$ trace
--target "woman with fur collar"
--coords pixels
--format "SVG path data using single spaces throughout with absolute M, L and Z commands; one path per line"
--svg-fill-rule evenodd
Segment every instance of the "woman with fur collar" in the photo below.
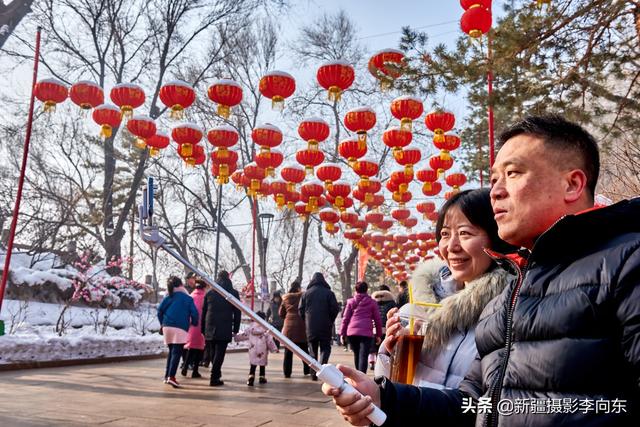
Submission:
M 469 190 L 457 194 L 443 205 L 436 227 L 436 238 L 441 257 L 445 260 L 433 259 L 422 264 L 414 271 L 409 285 L 416 301 L 442 304 L 440 309 L 426 309 L 409 304 L 401 311 L 421 311 L 428 318 L 421 357 L 414 378 L 414 385 L 435 388 L 457 388 L 478 353 L 475 344 L 475 330 L 480 314 L 489 301 L 500 294 L 512 277 L 499 268 L 484 251 L 485 247 L 502 253 L 515 250 L 499 238 L 490 202 L 488 190 Z M 387 337 L 381 346 L 375 374 L 388 376 L 388 358 L 394 347 L 398 336 L 408 332 L 401 326 L 395 309 L 389 312 L 387 324 Z

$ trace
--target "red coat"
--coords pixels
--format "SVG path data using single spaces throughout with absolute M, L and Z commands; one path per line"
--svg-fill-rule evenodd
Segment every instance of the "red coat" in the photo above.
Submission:
M 197 326 L 190 326 L 188 333 L 188 338 L 184 348 L 197 349 L 203 350 L 205 347 L 205 341 L 204 336 L 201 331 L 202 313 L 202 309 L 206 292 L 205 289 L 200 289 L 196 288 L 191 294 L 195 305 L 198 312 L 198 316 L 199 320 Z

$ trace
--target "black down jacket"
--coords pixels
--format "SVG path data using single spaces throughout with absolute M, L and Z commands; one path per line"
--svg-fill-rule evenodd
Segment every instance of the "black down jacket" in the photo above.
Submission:
M 299 314 L 305 322 L 308 341 L 317 340 L 327 341 L 331 339 L 334 322 L 340 310 L 335 295 L 320 273 L 316 273 L 303 294 L 299 306 Z
M 503 257 L 498 262 L 516 273 L 518 278 L 484 309 L 476 329 L 476 342 L 479 355 L 458 390 L 433 390 L 381 382 L 382 407 L 389 416 L 387 425 L 411 425 L 419 420 L 446 421 L 448 425 L 506 426 L 639 426 L 640 422 L 640 198 L 576 215 L 567 215 L 537 239 L 531 252 L 518 262 L 513 258 Z M 490 402 L 489 411 L 463 413 L 462 407 L 477 405 L 480 397 L 481 403 Z M 501 413 L 513 411 L 511 415 L 499 415 L 497 405 L 501 400 Z
M 202 332 L 207 340 L 211 340 L 231 342 L 232 338 L 232 334 L 237 334 L 239 330 L 241 319 L 241 312 L 227 301 L 214 290 L 210 290 L 205 297 L 202 314 Z M 239 294 L 232 286 L 230 281 L 227 283 L 218 283 L 226 290 L 231 293 L 234 297 L 239 298 Z

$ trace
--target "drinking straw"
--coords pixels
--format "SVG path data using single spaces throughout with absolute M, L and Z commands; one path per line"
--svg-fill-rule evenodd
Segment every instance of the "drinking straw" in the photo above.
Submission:
M 410 316 L 409 327 L 410 335 L 414 335 L 414 316 Z M 414 298 L 413 293 L 412 286 L 410 283 L 408 287 L 409 295 L 409 303 L 412 304 L 414 303 Z
M 414 303 L 419 306 L 430 307 L 434 308 L 438 308 L 442 307 L 442 304 L 437 303 L 419 302 Z

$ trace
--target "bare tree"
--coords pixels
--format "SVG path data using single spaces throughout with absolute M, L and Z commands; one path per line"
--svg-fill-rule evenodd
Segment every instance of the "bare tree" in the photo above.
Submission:
M 34 0 L 12 0 L 7 5 L 4 1 L 0 1 L 0 47 L 1 49 L 9 37 L 24 17 L 31 12 L 31 5 Z

